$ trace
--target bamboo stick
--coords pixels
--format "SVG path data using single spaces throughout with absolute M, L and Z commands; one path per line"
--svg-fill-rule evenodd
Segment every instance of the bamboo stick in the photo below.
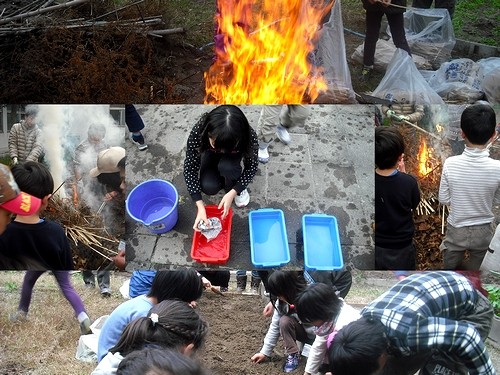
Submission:
M 24 18 L 27 18 L 56 10 L 61 9 L 67 8 L 86 3 L 91 0 L 74 0 L 63 4 L 60 4 L 44 8 L 40 8 L 36 10 L 10 17 L 0 20 L 0 25 L 4 24 Z
M 429 132 L 424 129 L 423 129 L 407 120 L 403 120 L 401 121 L 408 125 L 409 125 L 426 134 L 432 137 L 441 141 L 441 138 L 434 134 Z

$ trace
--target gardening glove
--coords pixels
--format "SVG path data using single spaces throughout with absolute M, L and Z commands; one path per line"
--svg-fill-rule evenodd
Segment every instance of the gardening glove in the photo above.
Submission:
M 386 112 L 387 117 L 391 118 L 395 118 L 396 116 L 396 114 L 394 110 L 390 109 Z
M 405 115 L 400 115 L 399 117 L 399 121 L 409 121 L 410 117 Z
M 12 165 L 14 165 L 18 164 L 18 159 L 17 157 L 13 157 L 12 160 Z

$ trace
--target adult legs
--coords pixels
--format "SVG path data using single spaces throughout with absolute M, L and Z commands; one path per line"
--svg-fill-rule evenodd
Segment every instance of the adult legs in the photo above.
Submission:
M 258 122 L 258 137 L 260 142 L 268 144 L 274 140 L 277 125 L 279 125 L 279 121 L 280 113 L 282 106 L 280 105 L 265 105 L 262 110 Z
M 91 287 L 89 286 L 94 287 L 95 285 L 95 276 L 92 270 L 82 270 L 82 275 L 85 285 Z
M 289 128 L 298 125 L 304 125 L 305 122 L 310 113 L 310 111 L 308 107 L 304 105 L 286 105 L 282 110 L 279 117 L 281 125 L 286 128 Z
M 110 271 L 108 270 L 101 270 L 97 271 L 97 280 L 100 290 L 103 295 L 110 295 L 111 291 L 110 286 Z
M 392 37 L 395 46 L 408 52 L 409 55 L 411 55 L 411 51 L 406 38 L 404 26 L 404 17 L 403 13 L 396 13 L 392 14 L 386 14 Z
M 381 25 L 381 21 L 384 14 L 383 12 L 377 12 L 367 11 L 365 19 L 365 38 L 364 42 L 363 63 L 366 66 L 373 66 L 376 47 L 376 44 L 379 38 L 379 34 Z

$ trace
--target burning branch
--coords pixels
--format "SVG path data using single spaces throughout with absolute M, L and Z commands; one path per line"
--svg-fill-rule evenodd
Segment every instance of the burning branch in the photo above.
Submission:
M 438 136 L 430 132 L 429 132 L 422 128 L 414 124 L 409 121 L 405 120 L 403 120 L 401 121 L 408 125 L 409 125 L 426 134 L 432 137 L 441 141 L 441 138 Z

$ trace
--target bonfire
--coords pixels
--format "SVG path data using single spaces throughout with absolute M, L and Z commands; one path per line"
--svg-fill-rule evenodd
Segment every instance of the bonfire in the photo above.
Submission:
M 327 14 L 332 5 L 299 0 L 264 0 L 257 5 L 251 0 L 217 0 L 218 12 L 216 19 L 219 41 L 216 45 L 216 60 L 205 75 L 206 103 L 218 104 L 222 103 L 235 104 L 283 104 L 313 102 L 321 91 L 327 90 L 327 85 L 319 72 L 320 67 L 313 67 L 310 56 L 314 48 L 314 42 L 318 35 L 318 29 L 323 17 Z
M 420 186 L 421 200 L 414 213 L 414 220 L 416 229 L 414 239 L 417 250 L 417 268 L 422 270 L 442 268 L 442 255 L 439 249 L 445 230 L 447 207 L 439 204 L 438 197 L 440 180 L 444 158 L 437 152 L 439 150 L 449 154 L 448 146 L 432 132 L 433 136 L 423 131 L 418 131 L 413 127 L 409 128 L 403 125 L 400 129 L 405 139 L 405 165 L 407 173 L 414 175 L 417 179 Z

